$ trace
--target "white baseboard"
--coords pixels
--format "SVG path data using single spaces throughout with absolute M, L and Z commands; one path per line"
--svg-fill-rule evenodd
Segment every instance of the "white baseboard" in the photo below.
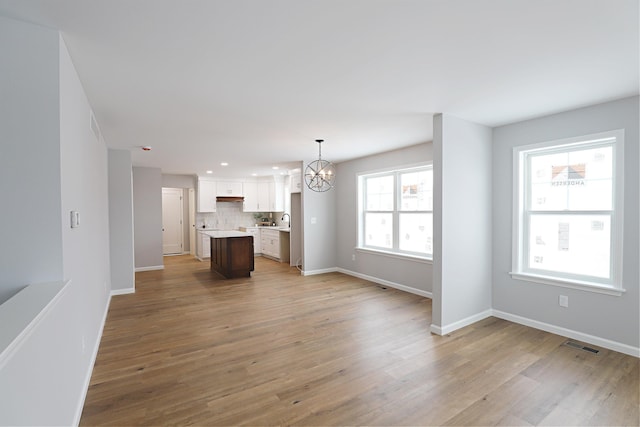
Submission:
M 418 289 L 397 283 L 364 274 L 341 268 L 337 268 L 337 271 L 341 273 L 356 277 L 386 286 L 410 293 L 432 299 L 432 293 L 424 290 Z
M 158 265 L 160 266 L 155 266 L 141 267 L 135 268 L 135 272 L 151 271 L 156 270 L 162 270 L 164 269 L 164 265 Z
M 631 346 L 621 343 L 603 338 L 591 335 L 550 324 L 527 318 L 498 310 L 493 309 L 491 314 L 495 317 L 541 330 L 581 341 L 587 343 L 605 348 L 636 357 L 640 357 L 640 348 Z
M 106 305 L 99 329 L 97 338 L 92 353 L 90 365 L 86 375 L 83 387 L 83 392 L 76 408 L 73 425 L 78 426 L 80 421 L 89 386 L 100 345 L 103 332 L 105 326 L 111 299 L 111 295 L 107 300 Z
M 435 334 L 440 335 L 445 335 L 472 324 L 489 317 L 493 314 L 491 308 L 481 312 L 460 320 L 447 325 L 441 326 L 433 324 L 430 325 L 430 331 Z
M 338 268 L 334 267 L 331 268 L 315 270 L 302 270 L 301 273 L 303 276 L 307 276 L 321 274 L 336 272 L 338 271 Z
M 111 290 L 110 295 L 112 296 L 117 295 L 130 294 L 135 293 L 135 288 L 126 288 L 124 289 L 119 289 Z

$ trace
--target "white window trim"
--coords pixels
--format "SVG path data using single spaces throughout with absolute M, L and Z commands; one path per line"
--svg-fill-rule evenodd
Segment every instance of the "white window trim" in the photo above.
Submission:
M 413 164 L 358 173 L 356 177 L 357 199 L 357 218 L 357 245 L 354 249 L 359 252 L 373 254 L 431 264 L 433 261 L 433 253 L 428 255 L 423 255 L 416 253 L 396 251 L 383 248 L 378 248 L 371 246 L 364 246 L 363 241 L 364 226 L 363 215 L 363 195 L 361 189 L 361 183 L 364 178 L 378 175 L 380 176 L 388 174 L 424 168 L 433 170 L 433 162 L 425 162 Z M 398 195 L 396 195 L 396 199 L 393 204 L 397 203 Z M 394 209 L 393 213 L 398 213 L 397 209 Z M 394 234 L 394 241 L 398 238 Z M 431 210 L 432 215 L 433 217 L 433 210 Z
M 513 279 L 593 292 L 619 296 L 627 291 L 623 288 L 622 279 L 623 240 L 624 157 L 624 129 L 605 132 L 515 147 L 513 149 L 513 177 L 512 260 L 512 271 L 509 273 Z M 537 150 L 544 150 L 554 147 L 568 148 L 574 145 L 581 145 L 585 143 L 594 143 L 615 137 L 613 163 L 614 174 L 613 179 L 614 194 L 612 223 L 611 228 L 611 283 L 607 284 L 578 279 L 572 279 L 523 271 L 525 248 L 523 216 L 525 191 L 524 184 L 524 152 L 529 152 Z

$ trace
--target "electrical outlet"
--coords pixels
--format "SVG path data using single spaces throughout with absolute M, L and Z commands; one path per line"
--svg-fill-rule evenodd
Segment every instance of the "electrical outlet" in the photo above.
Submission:
M 352 254 L 352 261 L 355 261 L 356 259 L 356 255 L 354 254 Z
M 558 302 L 561 307 L 563 307 L 567 308 L 569 304 L 568 296 L 562 295 L 560 295 L 559 298 L 559 302 Z

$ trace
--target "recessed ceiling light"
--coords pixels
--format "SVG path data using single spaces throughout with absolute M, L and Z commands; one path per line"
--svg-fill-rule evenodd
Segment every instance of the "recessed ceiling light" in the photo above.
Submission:
M 257 173 L 252 173 L 252 176 L 257 176 Z
M 277 170 L 280 168 L 277 166 L 273 166 L 272 168 L 273 170 Z
M 220 165 L 223 166 L 228 166 L 228 163 L 226 162 L 221 162 Z
M 206 172 L 207 174 L 211 174 L 214 172 L 210 170 L 207 170 Z

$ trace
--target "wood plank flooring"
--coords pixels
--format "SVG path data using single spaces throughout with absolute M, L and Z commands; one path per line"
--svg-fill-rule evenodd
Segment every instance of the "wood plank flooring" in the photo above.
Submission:
M 189 256 L 165 257 L 165 270 L 136 273 L 136 294 L 113 296 L 80 425 L 386 425 L 639 425 L 639 359 L 604 349 L 598 355 L 563 345 L 565 338 L 491 317 L 444 337 L 429 334 L 431 300 L 337 273 L 303 277 L 295 268 L 258 257 L 252 278 L 225 280 L 209 270 L 209 263 L 200 263 Z

